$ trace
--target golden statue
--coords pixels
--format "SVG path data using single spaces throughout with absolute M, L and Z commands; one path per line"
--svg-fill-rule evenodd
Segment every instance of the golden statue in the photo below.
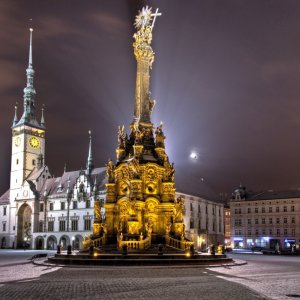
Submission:
M 175 189 L 174 178 L 175 170 L 174 163 L 170 164 L 165 149 L 165 137 L 162 123 L 155 129 L 151 121 L 151 115 L 155 102 L 151 97 L 150 88 L 150 70 L 154 61 L 154 53 L 151 46 L 153 29 L 156 18 L 162 14 L 157 11 L 153 12 L 147 5 L 140 11 L 135 20 L 135 26 L 137 30 L 133 37 L 134 41 L 133 45 L 137 66 L 135 100 L 133 121 L 130 125 L 130 136 L 125 133 L 124 126 L 118 128 L 118 144 L 116 165 L 110 159 L 107 164 L 107 194 L 104 206 L 105 212 L 105 224 L 94 223 L 94 233 L 99 231 L 98 235 L 94 234 L 89 238 L 92 244 L 115 244 L 121 249 L 124 245 L 138 249 L 144 249 L 153 244 L 165 241 L 165 244 L 183 249 L 191 244 L 185 237 L 185 227 L 183 223 L 184 205 L 183 198 L 175 199 Z M 95 216 L 99 215 L 99 207 L 95 204 Z M 88 241 L 83 244 L 87 247 Z

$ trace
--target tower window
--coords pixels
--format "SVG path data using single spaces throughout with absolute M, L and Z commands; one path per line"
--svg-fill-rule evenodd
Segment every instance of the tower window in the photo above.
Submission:
M 3 222 L 3 226 L 2 231 L 6 231 L 6 222 Z
M 7 212 L 7 207 L 5 205 L 3 208 L 3 216 L 6 216 Z
M 40 212 L 43 212 L 44 210 L 44 204 L 42 203 L 40 203 Z
M 35 166 L 36 164 L 36 162 L 34 158 L 32 161 L 32 165 Z
M 16 159 L 16 165 L 20 164 L 19 163 L 19 159 Z

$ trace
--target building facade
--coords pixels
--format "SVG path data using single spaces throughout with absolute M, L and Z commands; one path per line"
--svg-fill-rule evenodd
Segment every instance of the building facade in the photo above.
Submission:
M 298 246 L 300 242 L 300 190 L 280 191 L 269 191 L 257 193 L 248 192 L 242 187 L 234 191 L 230 204 L 231 220 L 231 243 L 234 248 L 243 248 L 280 249 L 286 250 L 292 249 L 293 245 Z
M 194 242 L 195 248 L 201 251 L 208 247 L 210 244 L 219 245 L 224 244 L 224 204 L 212 201 L 199 197 L 178 192 L 177 195 L 183 197 L 184 201 L 185 208 L 184 219 L 185 228 L 187 237 Z

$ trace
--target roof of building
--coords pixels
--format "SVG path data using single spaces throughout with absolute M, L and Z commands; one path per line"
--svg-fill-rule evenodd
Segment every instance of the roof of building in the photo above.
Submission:
M 259 192 L 247 192 L 246 195 L 245 199 L 247 200 L 251 200 L 255 201 L 256 200 L 266 200 L 279 199 L 283 199 L 300 198 L 300 189 L 296 189 L 298 190 L 279 191 L 272 191 L 274 190 Z
M 10 190 L 7 190 L 0 198 L 0 205 L 10 204 L 9 203 Z

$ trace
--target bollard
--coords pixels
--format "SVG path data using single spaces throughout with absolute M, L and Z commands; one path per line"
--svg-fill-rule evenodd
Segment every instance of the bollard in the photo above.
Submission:
M 92 244 L 89 248 L 89 254 L 92 255 L 93 255 L 94 251 L 94 247 Z
M 127 245 L 125 244 L 123 244 L 122 247 L 122 255 L 125 255 L 123 256 L 127 255 L 128 251 Z
M 69 245 L 67 247 L 67 254 L 70 255 L 72 254 L 72 247 L 73 246 Z
M 213 243 L 210 247 L 210 251 L 211 255 L 213 255 L 214 257 L 215 253 L 215 246 Z
M 160 244 L 158 246 L 158 255 L 163 255 L 163 246 L 164 245 Z
M 57 245 L 57 254 L 61 254 L 61 246 L 59 245 Z

